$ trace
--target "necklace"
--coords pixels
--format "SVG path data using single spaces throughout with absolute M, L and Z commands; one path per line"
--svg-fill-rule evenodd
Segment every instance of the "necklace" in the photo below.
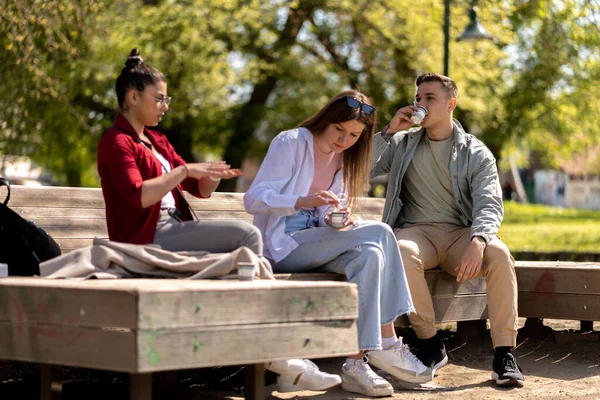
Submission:
M 316 140 L 315 142 L 314 140 L 314 144 L 315 146 L 319 151 L 320 152 L 324 154 L 330 154 L 334 151 L 332 150 L 331 150 L 328 152 L 323 151 L 318 145 Z

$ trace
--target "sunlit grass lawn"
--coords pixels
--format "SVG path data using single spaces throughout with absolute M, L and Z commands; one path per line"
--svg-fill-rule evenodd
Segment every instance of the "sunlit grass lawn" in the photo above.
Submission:
M 499 232 L 500 236 L 512 251 L 555 252 L 567 251 L 600 253 L 600 211 L 565 209 L 541 205 L 525 205 L 506 200 L 505 205 L 505 217 Z

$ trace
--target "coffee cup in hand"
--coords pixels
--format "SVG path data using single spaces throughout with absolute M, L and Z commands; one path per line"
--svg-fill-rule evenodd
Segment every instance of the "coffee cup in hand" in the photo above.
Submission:
M 416 111 L 414 115 L 411 116 L 411 120 L 415 125 L 421 124 L 422 120 L 426 117 L 427 113 L 428 113 L 426 108 L 422 106 L 418 105 L 416 106 L 419 109 Z
M 332 211 L 330 215 L 330 223 L 332 227 L 339 229 L 344 228 L 344 224 L 343 220 L 346 214 L 346 212 L 340 211 Z

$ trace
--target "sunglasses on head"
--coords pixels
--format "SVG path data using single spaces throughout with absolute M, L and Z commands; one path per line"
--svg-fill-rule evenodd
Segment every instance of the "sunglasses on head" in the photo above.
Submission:
M 372 106 L 362 102 L 349 96 L 345 96 L 346 104 L 351 108 L 355 109 L 360 107 L 360 109 L 365 115 L 369 115 L 373 114 L 376 110 L 376 108 Z

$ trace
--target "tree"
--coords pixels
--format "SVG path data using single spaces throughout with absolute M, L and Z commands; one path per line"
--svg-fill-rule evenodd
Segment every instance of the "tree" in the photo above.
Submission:
M 0 58 L 3 62 L 0 68 L 3 78 L 1 84 L 3 95 L 0 101 L 0 150 L 5 154 L 20 154 L 29 155 L 50 169 L 62 172 L 70 185 L 79 186 L 82 182 L 82 175 L 89 163 L 90 134 L 95 128 L 93 120 L 88 117 L 85 107 L 74 101 L 74 89 L 86 84 L 84 62 L 90 54 L 87 39 L 98 27 L 92 22 L 108 2 L 92 0 L 79 2 L 64 0 L 17 0 L 11 1 L 1 0 L 0 27 L 5 34 L 0 40 Z
M 532 2 L 523 0 L 515 2 L 511 19 L 517 39 L 512 52 L 512 58 L 505 71 L 504 75 L 509 83 L 505 92 L 501 94 L 503 113 L 496 117 L 497 125 L 484 133 L 484 139 L 499 153 L 501 149 L 525 148 L 536 152 L 546 167 L 560 167 L 559 163 L 575 151 L 588 149 L 600 141 L 600 104 L 595 86 L 600 78 L 600 62 L 597 52 L 600 42 L 600 3 L 593 1 L 570 0 L 566 1 L 549 0 Z
M 245 157 L 262 158 L 271 138 L 281 130 L 292 128 L 315 112 L 332 95 L 348 87 L 358 87 L 374 99 L 383 126 L 398 108 L 412 102 L 415 78 L 422 72 L 441 72 L 443 61 L 443 0 L 424 0 L 417 6 L 410 0 L 178 0 L 90 0 L 0 0 L 0 25 L 7 34 L 0 39 L 2 81 L 0 88 L 5 95 L 0 100 L 0 151 L 5 154 L 28 155 L 54 172 L 59 179 L 71 186 L 99 184 L 94 162 L 99 135 L 111 124 L 117 108 L 113 85 L 131 48 L 139 47 L 145 60 L 165 73 L 173 102 L 159 129 L 167 134 L 177 150 L 188 161 L 223 158 L 237 168 Z M 461 91 L 455 116 L 471 131 L 477 133 L 500 159 L 505 148 L 530 148 L 539 152 L 548 165 L 554 165 L 576 148 L 594 146 L 598 141 L 600 107 L 594 87 L 600 78 L 598 54 L 598 0 L 479 1 L 479 18 L 497 41 L 473 44 L 451 41 L 450 70 Z M 470 0 L 453 1 L 451 38 L 457 37 L 467 23 Z M 220 189 L 232 190 L 234 182 L 226 181 Z

